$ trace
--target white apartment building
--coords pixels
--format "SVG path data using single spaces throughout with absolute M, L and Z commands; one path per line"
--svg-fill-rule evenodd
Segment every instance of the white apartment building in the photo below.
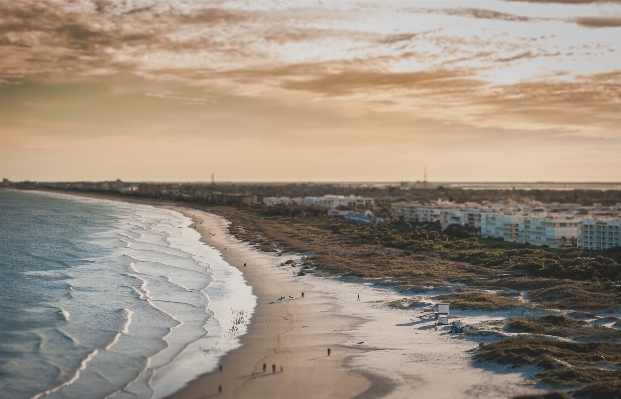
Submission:
M 482 213 L 481 218 L 481 235 L 484 236 L 501 237 L 506 241 L 510 241 L 515 242 L 519 240 L 520 236 L 520 228 L 521 216 L 516 214 L 494 213 Z
M 468 225 L 476 228 L 481 227 L 481 223 L 482 217 L 483 212 L 479 210 L 471 210 L 467 209 L 465 210 L 461 210 L 460 214 L 459 223 L 463 226 Z
M 582 221 L 580 236 L 578 245 L 585 249 L 602 250 L 617 246 L 621 246 L 620 227 L 621 229 L 621 219 L 617 218 L 605 217 L 596 218 L 592 217 L 588 217 Z
M 621 213 L 621 205 L 605 206 L 598 204 L 591 206 L 582 206 L 575 204 L 562 204 L 558 203 L 546 204 L 536 202 L 521 204 L 511 202 L 499 203 L 452 203 L 440 200 L 425 204 L 400 202 L 392 204 L 393 218 L 402 219 L 406 222 L 439 222 L 444 230 L 451 224 L 469 225 L 480 228 L 482 236 L 502 237 L 503 240 L 540 246 L 545 245 L 554 248 L 566 246 L 576 246 L 599 250 L 621 245 L 620 239 Z
M 520 242 L 524 243 L 527 242 L 532 245 L 547 245 L 553 248 L 565 246 L 576 245 L 578 241 L 581 219 L 570 214 L 550 214 L 534 215 L 530 214 L 524 216 L 523 220 L 520 226 Z
M 397 220 L 402 219 L 406 222 L 413 222 L 418 221 L 418 208 L 422 206 L 422 204 L 415 202 L 410 203 L 404 202 L 397 202 L 392 204 L 392 213 L 393 219 Z
M 349 195 L 351 196 L 333 195 L 326 195 L 322 197 L 313 197 L 309 196 L 304 198 L 304 205 L 310 206 L 312 205 L 321 206 L 329 208 L 334 208 L 340 205 L 345 206 L 353 207 L 360 206 L 366 206 L 373 205 L 374 203 L 373 199 L 359 196 Z
M 463 225 L 467 224 L 479 228 L 481 219 L 481 211 L 478 210 L 481 205 L 473 203 L 463 203 L 457 204 L 439 201 L 431 204 L 423 204 L 416 202 L 413 203 L 399 202 L 392 204 L 393 219 L 402 219 L 406 222 L 426 222 L 430 223 L 439 222 L 444 230 L 451 224 L 459 224 Z

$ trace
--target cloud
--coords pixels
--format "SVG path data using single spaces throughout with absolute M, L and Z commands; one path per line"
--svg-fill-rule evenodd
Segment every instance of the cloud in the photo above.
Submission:
M 581 26 L 592 28 L 600 28 L 621 27 L 621 18 L 615 17 L 578 17 L 572 20 L 572 21 Z
M 442 70 L 397 73 L 385 72 L 351 70 L 338 73 L 327 74 L 310 79 L 298 80 L 287 79 L 281 86 L 286 89 L 314 92 L 327 95 L 342 95 L 379 90 L 410 90 L 414 89 L 423 90 L 445 89 L 449 88 L 453 89 L 478 86 L 482 83 L 472 78 L 466 73 L 458 71 Z
M 228 10 L 216 8 L 205 8 L 186 14 L 182 14 L 178 16 L 179 20 L 183 23 L 206 24 L 225 23 L 230 24 L 237 23 L 248 20 L 253 15 L 249 12 L 238 10 Z
M 512 56 L 503 58 L 498 58 L 499 63 L 500 62 L 509 62 L 521 59 L 528 58 L 532 58 L 535 56 L 529 51 Z
M 535 19 L 528 17 L 522 16 L 485 9 L 469 8 L 464 8 L 452 9 L 446 8 L 437 11 L 447 15 L 469 17 L 481 19 L 491 19 L 508 21 L 527 22 L 534 21 Z
M 410 41 L 419 36 L 426 33 L 429 33 L 429 31 L 425 32 L 410 33 L 396 34 L 392 34 L 386 35 L 376 40 L 376 43 L 381 44 L 393 44 L 397 43 Z

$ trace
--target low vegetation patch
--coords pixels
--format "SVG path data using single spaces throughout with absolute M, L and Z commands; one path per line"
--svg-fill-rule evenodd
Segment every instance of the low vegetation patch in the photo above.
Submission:
M 621 344 L 611 343 L 587 343 L 565 342 L 543 339 L 512 338 L 484 346 L 475 356 L 480 359 L 498 363 L 518 366 L 525 365 L 535 365 L 548 371 L 536 375 L 541 381 L 552 385 L 583 386 L 574 393 L 577 397 L 598 398 L 613 398 L 621 396 L 621 373 L 615 370 L 608 370 L 596 368 L 604 365 L 608 367 L 621 367 Z
M 443 295 L 436 297 L 437 301 L 449 302 L 452 308 L 460 309 L 483 310 L 497 310 L 520 306 L 521 302 L 499 295 L 485 292 L 475 291 L 469 292 L 462 292 Z
M 404 299 L 387 302 L 387 305 L 392 308 L 399 309 L 408 309 L 416 306 L 420 303 L 418 300 L 414 300 L 409 298 L 402 298 Z
M 547 333 L 555 329 L 562 328 L 566 328 L 570 329 L 588 326 L 588 322 L 573 320 L 564 315 L 547 315 L 543 316 L 522 318 L 511 318 L 507 324 L 508 330 L 512 332 L 526 332 L 542 334 Z
M 546 359 L 553 359 L 560 364 L 565 363 L 575 366 L 594 365 L 602 363 L 621 365 L 621 344 L 606 342 L 595 342 L 583 343 L 559 341 L 544 339 L 512 338 L 485 346 L 476 356 L 481 359 L 503 364 L 523 365 L 532 364 L 536 365 Z
M 574 397 L 615 399 L 621 397 L 621 373 L 616 370 L 611 370 L 592 368 L 565 368 L 565 369 L 549 371 L 538 374 L 538 376 L 542 382 L 555 386 L 578 386 L 585 384 L 574 392 Z
M 621 330 L 599 326 L 591 326 L 588 322 L 574 320 L 564 315 L 548 315 L 544 316 L 519 318 L 511 318 L 507 323 L 507 330 L 511 332 L 547 335 L 570 338 L 577 341 L 583 342 L 587 341 L 596 342 L 602 342 L 606 341 L 613 342 L 621 342 Z

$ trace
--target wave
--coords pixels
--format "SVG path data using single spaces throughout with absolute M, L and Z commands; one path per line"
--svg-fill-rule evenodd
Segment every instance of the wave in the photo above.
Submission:
M 131 324 L 133 312 L 131 310 L 127 309 L 123 309 L 123 313 L 125 318 L 125 322 L 122 326 L 121 331 L 124 335 L 129 333 L 129 325 Z
M 131 272 L 139 274 L 141 274 L 135 267 L 135 263 L 133 262 L 129 262 L 129 265 L 128 265 Z
M 41 397 L 49 395 L 59 390 L 71 385 L 76 381 L 77 381 L 80 375 L 80 372 L 86 369 L 88 363 L 100 352 L 97 348 L 90 353 L 81 361 L 72 378 L 65 382 L 53 388 L 37 394 L 30 399 L 37 399 Z
M 163 276 L 170 284 L 178 287 L 188 292 L 189 292 L 193 291 L 182 285 L 174 282 L 171 280 L 169 276 Z
M 58 313 L 62 316 L 65 321 L 69 321 L 70 317 L 70 313 L 67 311 L 59 307 L 58 308 Z M 72 291 L 71 289 L 70 291 Z
M 120 331 L 114 336 L 112 340 L 104 349 L 109 350 L 117 343 L 121 336 L 129 333 L 129 325 L 131 324 L 133 312 L 128 309 L 122 309 L 124 316 L 125 321 L 121 326 Z
M 123 255 L 130 258 L 138 262 L 145 263 L 149 264 L 147 263 L 158 264 L 167 267 L 169 267 L 182 270 L 189 272 L 212 276 L 211 275 L 211 274 L 205 271 L 195 270 L 182 267 L 169 264 L 158 261 L 152 260 L 146 260 L 140 259 L 130 255 Z M 137 272 L 141 275 L 143 273 Z

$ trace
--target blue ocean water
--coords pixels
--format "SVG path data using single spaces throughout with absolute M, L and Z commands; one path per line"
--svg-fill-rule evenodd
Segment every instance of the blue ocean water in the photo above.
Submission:
M 45 193 L 8 191 L 0 190 L 0 398 L 158 398 L 174 392 L 199 375 L 215 369 L 219 356 L 240 345 L 238 336 L 244 333 L 257 300 L 240 272 L 223 261 L 218 251 L 199 242 L 199 233 L 188 227 L 191 221 L 179 213 L 147 206 Z

